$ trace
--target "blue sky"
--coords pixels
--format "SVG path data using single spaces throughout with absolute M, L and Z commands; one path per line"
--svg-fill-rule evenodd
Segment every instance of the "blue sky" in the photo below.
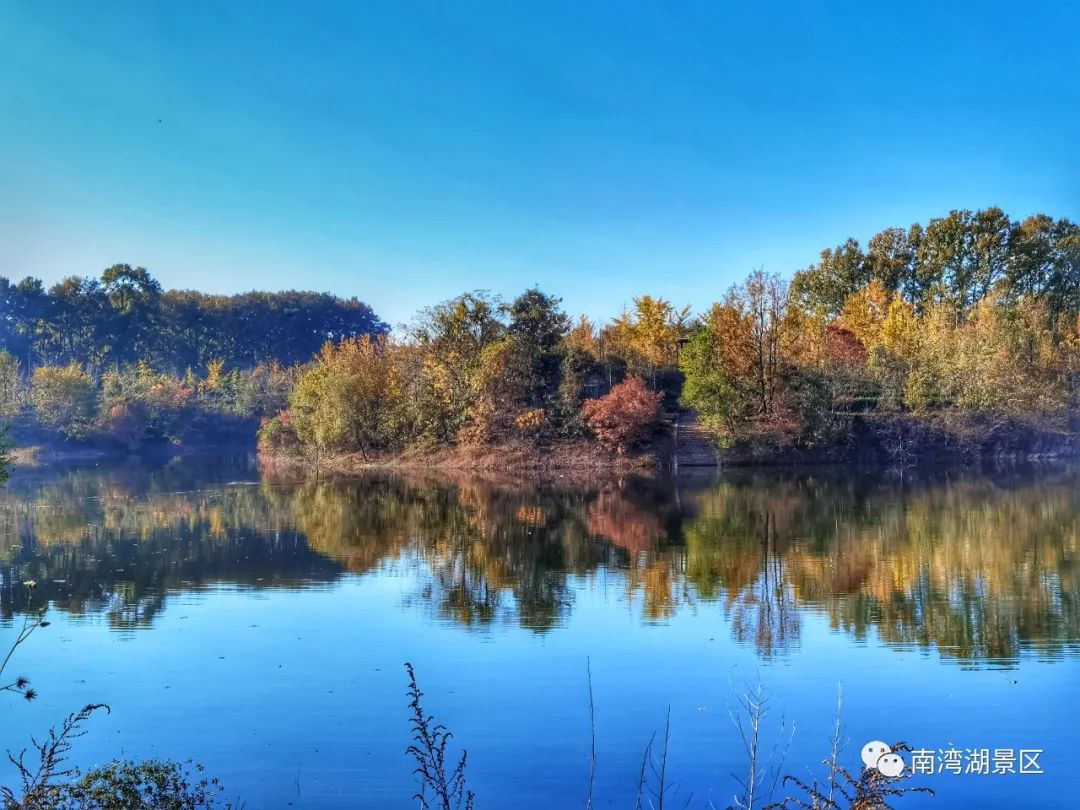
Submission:
M 1016 217 L 1038 212 L 1080 218 L 1080 9 L 1071 3 L 816 2 L 408 3 L 193 2 L 5 0 L 0 13 L 0 276 L 38 275 L 48 282 L 123 262 L 146 265 L 165 285 L 219 292 L 300 287 L 360 296 L 392 323 L 465 289 L 484 288 L 509 296 L 534 283 L 563 297 L 567 310 L 609 318 L 636 294 L 650 292 L 702 309 L 755 266 L 786 274 L 813 261 L 822 247 L 965 207 L 1000 205 Z

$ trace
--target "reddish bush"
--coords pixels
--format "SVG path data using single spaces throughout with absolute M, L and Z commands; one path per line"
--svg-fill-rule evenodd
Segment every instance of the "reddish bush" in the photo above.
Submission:
M 586 423 L 602 444 L 622 454 L 632 446 L 648 438 L 659 417 L 662 393 L 649 391 L 641 378 L 632 375 L 615 387 L 605 396 L 585 402 L 582 410 Z
M 830 366 L 844 366 L 860 368 L 865 367 L 867 360 L 867 352 L 864 346 L 852 332 L 846 328 L 829 325 L 826 329 L 826 356 Z
M 290 410 L 286 409 L 269 419 L 263 419 L 258 432 L 258 449 L 260 453 L 269 454 L 298 452 L 301 448 L 301 443 L 297 435 Z

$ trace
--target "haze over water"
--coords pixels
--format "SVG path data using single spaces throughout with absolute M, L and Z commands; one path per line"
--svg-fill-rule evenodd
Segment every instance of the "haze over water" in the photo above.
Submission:
M 3 636 L 22 620 L 22 580 L 35 579 L 37 604 L 49 603 L 52 623 L 19 649 L 14 668 L 32 679 L 38 702 L 3 701 L 4 746 L 16 749 L 87 702 L 108 702 L 113 714 L 94 718 L 74 751 L 81 765 L 129 753 L 200 761 L 250 807 L 413 806 L 404 661 L 414 664 L 430 710 L 469 751 L 468 777 L 480 807 L 581 806 L 587 791 L 589 738 L 587 662 L 596 696 L 598 805 L 632 806 L 644 748 L 671 710 L 669 773 L 678 805 L 726 807 L 745 761 L 729 712 L 744 684 L 761 681 L 772 698 L 765 738 L 795 726 L 785 768 L 802 778 L 826 756 L 841 686 L 847 765 L 856 771 L 863 742 L 905 740 L 917 748 L 1043 749 L 1043 775 L 933 775 L 918 778 L 939 795 L 902 797 L 897 807 L 1059 805 L 1080 788 L 1074 765 L 1080 617 L 1077 557 L 1080 540 L 1080 474 L 1062 467 L 989 472 L 741 471 L 681 479 L 594 481 L 372 476 L 353 480 L 296 482 L 263 477 L 250 460 L 189 457 L 155 465 L 19 468 L 0 497 Z

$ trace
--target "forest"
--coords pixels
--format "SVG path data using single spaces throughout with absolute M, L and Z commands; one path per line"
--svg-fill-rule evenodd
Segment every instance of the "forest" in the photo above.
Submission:
M 296 366 L 308 361 L 324 342 L 385 333 L 388 328 L 364 302 L 323 293 L 293 291 L 222 296 L 183 290 L 164 290 L 145 268 L 119 264 L 106 269 L 99 278 L 68 277 L 46 290 L 40 280 L 28 277 L 16 283 L 0 276 L 0 419 L 33 424 L 35 431 L 15 430 L 17 435 L 51 434 L 66 440 L 98 440 L 133 449 L 149 441 L 212 441 L 235 434 L 252 435 L 260 419 L 284 407 Z
M 364 302 L 323 293 L 291 291 L 274 293 L 256 292 L 230 296 L 206 294 L 187 290 L 164 290 L 146 269 L 120 263 L 105 270 L 99 278 L 69 277 L 46 289 L 40 280 L 28 277 L 16 283 L 0 276 L 0 346 L 27 368 L 75 364 L 96 378 L 106 370 L 144 362 L 158 371 L 182 376 L 187 368 L 199 369 L 216 360 L 231 368 L 247 369 L 275 361 L 285 366 L 308 361 L 326 340 L 339 340 L 363 334 L 381 334 L 389 329 Z
M 145 269 L 116 264 L 96 279 L 69 278 L 46 291 L 39 280 L 0 281 L 0 414 L 70 440 L 110 442 L 133 449 L 149 441 L 195 442 L 200 436 L 257 433 L 266 454 L 387 456 L 418 448 L 591 444 L 621 457 L 647 447 L 677 412 L 693 412 L 719 447 L 815 448 L 851 441 L 853 419 L 896 419 L 956 428 L 1018 427 L 1075 438 L 1080 400 L 1080 225 L 1040 214 L 1015 220 L 998 208 L 953 211 L 922 225 L 886 228 L 863 245 L 853 239 L 822 251 L 818 261 L 788 277 L 757 270 L 713 303 L 684 306 L 645 293 L 607 324 L 569 316 L 555 295 L 533 287 L 507 302 L 485 291 L 472 291 L 420 311 L 410 324 L 394 333 L 361 301 L 314 293 L 251 293 L 228 297 L 162 289 Z

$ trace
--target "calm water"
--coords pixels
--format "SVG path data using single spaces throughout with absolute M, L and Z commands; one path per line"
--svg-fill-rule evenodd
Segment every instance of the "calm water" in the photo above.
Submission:
M 469 781 L 484 808 L 581 806 L 587 791 L 589 739 L 587 661 L 595 690 L 599 806 L 632 807 L 644 747 L 672 713 L 668 772 L 679 806 L 726 807 L 745 758 L 729 715 L 737 690 L 760 679 L 771 696 L 766 742 L 795 725 L 785 769 L 803 777 L 827 754 L 839 686 L 843 686 L 844 762 L 857 770 L 861 745 L 872 739 L 905 740 L 922 749 L 1042 749 L 1043 775 L 939 775 L 919 777 L 939 795 L 902 797 L 897 807 L 1075 807 L 1080 683 L 1080 475 L 1074 470 L 1011 471 L 994 475 L 876 475 L 820 469 L 797 474 L 730 474 L 674 481 L 579 484 L 496 480 L 380 477 L 334 482 L 264 480 L 250 461 L 184 459 L 161 465 L 19 470 L 0 495 L 3 637 L 10 638 L 22 610 L 19 581 L 33 578 L 54 622 L 19 650 L 13 669 L 32 677 L 39 701 L 0 700 L 4 747 L 16 747 L 85 702 L 108 702 L 114 712 L 94 719 L 74 752 L 80 765 L 124 754 L 200 760 L 251 807 L 412 807 L 404 662 L 414 662 L 430 709 L 469 750 Z

